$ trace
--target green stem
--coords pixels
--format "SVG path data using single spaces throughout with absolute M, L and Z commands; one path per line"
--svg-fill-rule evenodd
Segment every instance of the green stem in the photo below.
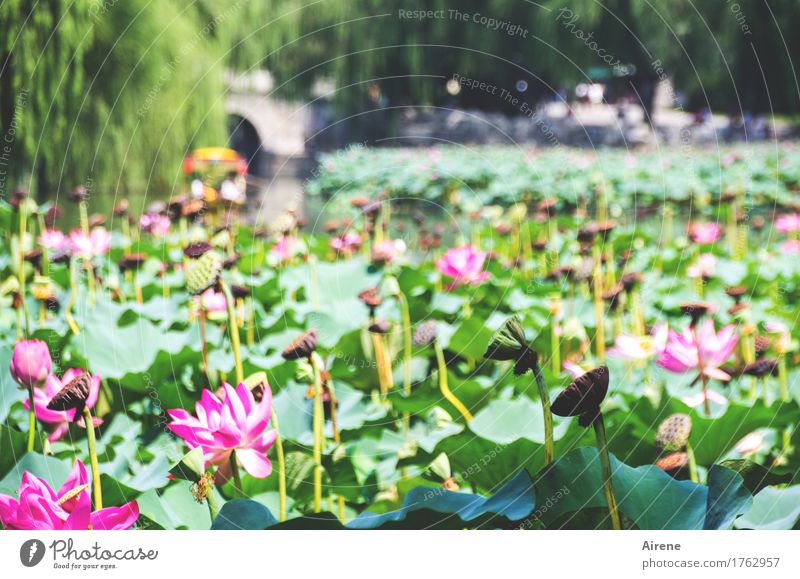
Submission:
M 403 328 L 404 348 L 404 370 L 403 374 L 404 380 L 404 393 L 407 399 L 411 396 L 411 389 L 412 385 L 411 370 L 412 355 L 413 353 L 411 323 L 409 307 L 407 299 L 402 292 L 398 292 L 398 300 L 400 304 Z M 404 431 L 407 436 L 410 428 L 410 416 L 409 412 L 405 412 L 403 416 L 403 423 Z
M 69 263 L 69 267 L 70 297 L 65 309 L 65 317 L 70 328 L 75 335 L 79 334 L 80 330 L 72 315 L 72 310 L 75 305 L 77 298 L 77 288 L 75 266 L 75 259 L 70 258 Z
M 699 483 L 696 460 L 696 458 L 692 447 L 687 441 L 686 446 L 686 450 L 688 461 L 688 465 L 690 477 L 691 481 L 695 483 Z
M 549 393 L 542 374 L 541 369 L 537 364 L 533 369 L 541 401 L 544 423 L 545 445 L 545 466 L 550 465 L 554 459 L 554 446 L 553 419 L 550 407 L 550 400 Z
M 284 452 L 277 414 L 273 406 L 271 409 L 271 419 L 272 425 L 277 434 L 275 444 L 278 466 L 279 505 L 279 521 L 285 521 L 287 516 L 286 499 L 286 472 Z
M 212 523 L 216 517 L 219 512 L 220 508 L 218 500 L 216 496 L 216 492 L 214 488 L 210 488 L 206 496 L 206 501 Z
M 461 414 L 468 423 L 474 418 L 466 407 L 455 395 L 450 389 L 448 384 L 447 369 L 443 352 L 438 340 L 433 340 L 438 366 L 439 384 L 440 390 L 445 399 L 449 401 Z
M 87 434 L 88 447 L 93 480 L 93 491 L 94 503 L 93 507 L 95 511 L 103 508 L 102 495 L 100 480 L 99 464 L 96 449 L 96 442 L 94 426 L 91 413 L 88 407 L 84 407 L 83 413 Z
M 552 370 L 555 375 L 559 376 L 561 372 L 560 340 L 558 334 L 558 321 L 555 315 L 552 316 L 551 331 L 551 348 Z
M 235 303 L 232 295 L 230 289 L 224 281 L 220 280 L 220 286 L 225 297 L 227 310 L 229 331 L 231 335 L 231 341 L 234 358 L 237 384 L 244 382 L 244 374 L 240 349 L 240 339 L 238 325 L 235 312 Z
M 322 507 L 322 440 L 324 433 L 324 409 L 322 399 L 322 384 L 319 369 L 313 353 L 309 358 L 313 370 L 314 380 L 314 391 L 312 423 L 313 439 L 313 459 L 315 464 L 313 482 L 314 480 L 314 508 L 317 513 L 321 511 Z
M 230 453 L 230 464 L 234 481 L 234 495 L 238 498 L 244 498 L 244 494 L 241 480 L 241 476 L 238 467 L 238 462 L 236 458 L 236 452 L 235 450 Z
M 28 452 L 32 452 L 34 448 L 36 428 L 36 424 L 34 400 L 34 392 L 33 387 L 28 387 L 29 397 L 29 427 L 27 449 Z
M 601 465 L 604 491 L 612 524 L 613 530 L 621 530 L 621 524 L 616 497 L 613 490 L 612 481 L 612 474 L 603 417 L 602 413 L 598 412 L 598 416 L 593 422 Z
M 23 202 L 20 206 L 19 213 L 19 269 L 18 273 L 19 291 L 21 298 L 21 304 L 25 325 L 25 335 L 26 337 L 30 334 L 29 318 L 27 308 L 25 276 L 25 251 L 24 246 L 27 227 L 27 204 Z

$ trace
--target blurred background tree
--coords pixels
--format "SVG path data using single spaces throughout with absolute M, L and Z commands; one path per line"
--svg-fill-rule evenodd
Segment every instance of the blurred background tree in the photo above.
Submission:
M 224 71 L 266 68 L 274 75 L 276 97 L 309 99 L 319 78 L 333 79 L 337 90 L 332 102 L 340 115 L 387 105 L 430 104 L 514 111 L 508 103 L 478 90 L 448 94 L 445 82 L 456 73 L 512 90 L 524 85 L 527 102 L 553 98 L 555 91 L 598 76 L 608 81 L 611 97 L 632 92 L 649 107 L 660 64 L 673 81 L 687 109 L 705 108 L 796 115 L 800 104 L 792 55 L 800 56 L 800 8 L 796 0 L 745 0 L 696 3 L 690 0 L 673 0 L 668 6 L 644 0 L 542 0 L 537 3 L 520 0 L 237 0 L 233 2 L 158 0 L 3 0 L 0 11 L 0 130 L 13 140 L 3 194 L 17 181 L 45 194 L 64 191 L 81 182 L 105 192 L 169 192 L 181 181 L 180 160 L 192 147 L 226 142 Z M 475 13 L 520 27 L 517 32 L 490 29 L 470 18 Z M 438 10 L 444 17 L 417 19 L 397 17 L 399 10 Z M 588 35 L 622 67 L 611 67 L 576 31 Z M 466 21 L 451 17 L 453 8 L 469 16 Z

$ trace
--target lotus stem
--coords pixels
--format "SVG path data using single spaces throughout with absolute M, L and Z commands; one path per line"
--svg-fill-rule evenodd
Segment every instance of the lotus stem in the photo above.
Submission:
M 27 452 L 33 452 L 35 442 L 36 424 L 34 397 L 34 392 L 33 387 L 28 387 L 29 401 L 29 426 L 27 446 Z
M 551 325 L 551 351 L 552 371 L 557 377 L 561 372 L 561 365 L 560 342 L 558 331 L 558 321 L 554 315 Z
M 215 493 L 215 488 L 211 487 L 205 497 L 210 516 L 212 523 L 217 516 L 220 510 L 220 506 Z
M 21 203 L 19 210 L 19 269 L 18 273 L 19 291 L 21 298 L 21 305 L 25 326 L 25 336 L 27 337 L 30 332 L 30 326 L 26 300 L 25 269 L 25 251 L 24 246 L 27 228 L 27 203 Z
M 542 374 L 541 369 L 537 363 L 533 369 L 541 401 L 544 423 L 545 445 L 545 466 L 550 465 L 554 459 L 554 447 L 553 418 L 550 406 L 550 396 Z
M 96 442 L 94 425 L 91 413 L 88 407 L 84 407 L 83 413 L 87 434 L 87 438 L 90 461 L 92 471 L 93 485 L 94 510 L 98 510 L 103 508 L 102 493 L 100 478 L 99 465 L 96 448 Z
M 413 351 L 412 346 L 412 337 L 410 313 L 407 299 L 402 292 L 398 292 L 398 298 L 401 308 L 401 313 L 403 328 L 404 350 L 404 365 L 403 369 L 404 389 L 404 393 L 407 399 L 411 396 L 411 364 Z M 410 416 L 409 412 L 404 412 L 403 417 L 403 425 L 404 431 L 407 435 L 410 428 Z
M 279 521 L 285 521 L 287 515 L 286 498 L 287 494 L 286 487 L 286 472 L 284 451 L 280 432 L 280 428 L 277 414 L 273 406 L 271 409 L 271 421 L 273 426 L 277 433 L 275 443 L 276 453 L 278 464 L 279 509 Z
M 322 440 L 324 433 L 324 410 L 322 398 L 322 383 L 319 369 L 313 353 L 308 357 L 313 370 L 314 382 L 314 391 L 312 425 L 313 437 L 313 459 L 315 464 L 313 480 L 314 488 L 314 509 L 317 513 L 321 512 L 322 506 Z
M 241 476 L 238 467 L 238 462 L 236 456 L 236 452 L 235 450 L 230 453 L 230 464 L 233 478 L 234 482 L 234 495 L 239 498 L 243 498 L 244 494 L 241 480 Z
M 442 349 L 437 339 L 434 339 L 433 343 L 435 349 L 438 367 L 438 378 L 440 390 L 445 399 L 449 401 L 461 414 L 468 423 L 474 418 L 466 407 L 455 395 L 450 389 L 448 383 L 447 369 Z
M 248 346 L 253 346 L 255 342 L 255 312 L 254 303 L 252 298 L 248 298 L 246 301 L 246 306 L 247 310 L 248 320 L 246 332 L 246 338 Z
M 605 429 L 602 413 L 598 411 L 598 415 L 593 423 L 601 465 L 604 492 L 608 507 L 613 529 L 616 530 L 621 530 L 621 524 L 616 497 L 615 496 L 612 483 L 612 474 Z
M 220 287 L 225 297 L 227 309 L 229 331 L 231 335 L 231 341 L 235 364 L 235 368 L 237 384 L 244 382 L 244 374 L 240 349 L 240 339 L 239 332 L 235 310 L 235 303 L 229 287 L 224 281 L 220 280 Z
M 79 334 L 80 330 L 72 315 L 72 311 L 77 299 L 77 286 L 75 274 L 75 260 L 71 257 L 69 260 L 69 271 L 68 271 L 70 286 L 70 297 L 65 308 L 65 317 L 70 328 L 75 335 Z
M 697 351 L 699 376 L 702 386 L 704 409 L 707 416 L 711 417 L 711 412 L 708 397 L 708 378 L 704 372 L 704 366 L 699 343 L 699 337 L 696 324 L 692 322 L 691 327 L 694 337 L 695 346 Z
M 206 313 L 204 308 L 201 303 L 199 314 L 198 313 L 201 344 L 201 362 L 203 371 L 209 380 L 208 348 L 206 330 Z
M 696 458 L 691 444 L 687 440 L 686 447 L 686 453 L 687 455 L 690 480 L 695 483 L 699 483 L 699 479 L 697 469 Z
M 601 258 L 599 246 L 595 244 L 593 249 L 594 257 L 593 286 L 593 292 L 595 312 L 596 326 L 595 340 L 596 344 L 596 356 L 601 363 L 605 360 L 605 329 L 604 306 L 602 296 L 602 285 Z

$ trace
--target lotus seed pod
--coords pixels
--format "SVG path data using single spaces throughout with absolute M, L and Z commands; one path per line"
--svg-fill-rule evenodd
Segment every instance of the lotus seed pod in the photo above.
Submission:
M 692 426 L 690 417 L 686 414 L 676 413 L 666 418 L 660 425 L 657 431 L 656 438 L 656 443 L 659 448 L 669 451 L 675 451 L 683 449 L 687 444 L 691 431 Z
M 219 278 L 222 267 L 222 263 L 218 254 L 213 251 L 209 251 L 198 258 L 190 261 L 187 265 L 185 276 L 187 290 L 192 294 L 197 295 L 216 284 Z
M 437 326 L 435 320 L 428 320 L 428 321 L 421 323 L 414 332 L 412 339 L 413 345 L 417 347 L 421 347 L 429 345 L 436 337 L 436 332 Z

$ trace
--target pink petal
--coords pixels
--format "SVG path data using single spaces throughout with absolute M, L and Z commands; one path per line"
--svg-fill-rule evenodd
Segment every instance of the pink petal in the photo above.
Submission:
M 239 463 L 250 475 L 256 478 L 265 478 L 271 474 L 272 470 L 272 465 L 268 458 L 263 454 L 251 449 L 236 449 L 236 456 Z
M 100 530 L 126 530 L 133 526 L 140 514 L 138 503 L 134 500 L 120 507 L 109 507 L 96 511 L 91 514 L 91 524 L 93 529 Z

